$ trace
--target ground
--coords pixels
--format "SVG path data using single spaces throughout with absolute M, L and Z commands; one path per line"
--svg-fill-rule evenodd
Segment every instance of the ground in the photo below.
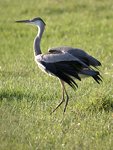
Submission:
M 37 0 L 21 0 L 17 1 L 11 0 L 0 0 L 0 12 L 1 16 L 0 23 L 0 69 L 0 149 L 2 150 L 6 149 L 10 150 L 17 149 L 22 149 L 26 150 L 30 149 L 63 149 L 67 150 L 72 149 L 81 150 L 109 150 L 113 149 L 113 92 L 112 88 L 113 78 L 113 41 L 112 43 L 113 35 L 113 4 L 112 0 L 102 1 L 98 0 L 90 1 L 92 0 L 80 1 L 72 0 L 71 2 L 68 0 L 63 1 L 59 0 L 41 1 Z M 46 25 L 45 31 L 42 38 L 41 45 L 42 52 L 45 54 L 50 47 L 63 46 L 69 46 L 85 50 L 88 53 L 99 60 L 102 65 L 99 69 L 100 72 L 103 77 L 103 82 L 99 85 L 91 78 L 80 81 L 76 81 L 79 87 L 75 91 L 67 85 L 66 86 L 67 91 L 70 98 L 65 115 L 63 115 L 64 104 L 55 112 L 50 117 L 50 113 L 60 101 L 62 94 L 60 84 L 57 78 L 50 77 L 41 71 L 34 60 L 33 47 L 33 40 L 37 33 L 37 27 L 24 24 L 16 24 L 15 20 L 31 19 L 35 17 L 40 17 L 45 21 Z

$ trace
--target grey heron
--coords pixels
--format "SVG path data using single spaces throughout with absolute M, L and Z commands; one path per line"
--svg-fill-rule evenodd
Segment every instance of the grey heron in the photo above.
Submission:
M 76 87 L 78 87 L 74 79 L 77 79 L 81 81 L 81 78 L 89 77 L 93 77 L 95 81 L 99 84 L 102 80 L 99 71 L 95 70 L 90 66 L 92 66 L 96 68 L 102 64 L 96 59 L 85 52 L 85 51 L 78 49 L 70 47 L 56 47 L 48 49 L 49 53 L 42 54 L 40 47 L 41 39 L 45 28 L 45 24 L 43 20 L 41 18 L 37 17 L 29 20 L 14 21 L 17 23 L 25 23 L 33 25 L 36 25 L 38 28 L 38 33 L 34 40 L 34 54 L 35 60 L 41 70 L 50 75 L 58 78 L 60 81 L 62 89 L 62 100 L 50 114 L 51 114 L 65 101 L 64 94 L 66 95 L 66 99 L 65 106 L 63 112 L 64 113 L 68 104 L 69 97 L 65 88 L 64 82 L 65 84 L 65 82 L 74 89 L 76 89 Z

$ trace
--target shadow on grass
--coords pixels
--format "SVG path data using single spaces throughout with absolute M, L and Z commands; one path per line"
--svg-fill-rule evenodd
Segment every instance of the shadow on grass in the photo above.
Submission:
M 26 89 L 22 91 L 20 90 L 15 90 L 17 89 L 13 90 L 7 89 L 8 90 L 4 90 L 0 91 L 0 102 L 1 102 L 5 99 L 9 102 L 16 100 L 19 101 L 23 101 L 23 99 L 26 99 L 27 102 L 37 101 L 38 99 L 38 102 L 45 102 L 47 99 L 46 95 L 41 94 L 39 93 L 35 93 L 31 91 L 28 91 L 27 93 Z
M 97 99 L 90 104 L 87 108 L 87 110 L 92 111 L 97 111 L 95 110 L 104 111 L 102 110 L 107 111 L 113 111 L 113 98 L 108 96 L 109 97 L 105 96 L 101 98 L 99 98 Z
M 2 103 L 2 100 L 7 99 L 7 101 L 11 101 L 15 99 L 15 98 L 19 101 L 20 101 L 24 98 L 27 99 L 31 98 L 31 96 L 30 94 L 26 94 L 20 91 L 12 91 L 14 92 L 10 91 L 6 90 L 8 91 L 4 91 L 0 93 L 0 100 Z M 36 98 L 34 96 L 32 98 Z

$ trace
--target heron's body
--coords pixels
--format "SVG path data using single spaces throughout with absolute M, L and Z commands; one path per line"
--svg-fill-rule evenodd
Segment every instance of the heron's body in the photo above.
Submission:
M 40 46 L 41 38 L 45 28 L 45 24 L 43 20 L 40 18 L 35 18 L 30 20 L 17 21 L 15 22 L 22 23 L 26 23 L 30 24 L 37 25 L 39 30 L 37 36 L 35 37 L 34 44 L 34 52 L 35 60 L 41 70 L 48 74 L 56 77 L 60 80 L 62 88 L 62 100 L 58 106 L 51 112 L 51 114 L 65 101 L 64 98 L 64 91 L 66 95 L 66 102 L 65 106 L 64 111 L 65 112 L 68 102 L 68 100 L 69 98 L 65 88 L 64 83 L 65 82 L 71 86 L 73 88 L 75 88 L 77 85 L 73 79 L 76 79 L 81 80 L 81 78 L 88 77 L 93 77 L 99 84 L 99 81 L 101 81 L 100 75 L 98 71 L 93 70 L 90 66 L 97 67 L 95 66 L 100 66 L 101 64 L 99 61 L 88 54 L 84 51 L 82 50 L 69 47 L 56 47 L 48 49 L 49 53 L 43 54 L 41 52 Z

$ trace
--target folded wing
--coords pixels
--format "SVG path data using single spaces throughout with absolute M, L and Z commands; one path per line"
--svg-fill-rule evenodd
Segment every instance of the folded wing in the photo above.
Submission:
M 80 60 L 89 66 L 90 66 L 90 65 L 94 67 L 99 66 L 102 64 L 96 59 L 85 52 L 85 51 L 78 49 L 70 47 L 54 47 L 52 48 L 51 48 L 48 50 L 50 53 L 55 52 L 59 52 L 57 53 L 62 52 L 66 52 L 72 55 Z
M 75 89 L 75 85 L 77 88 L 77 85 L 73 79 L 74 78 L 80 80 L 81 80 L 79 74 L 82 74 L 88 76 L 94 76 L 96 81 L 99 83 L 100 78 L 99 76 L 99 72 L 94 70 L 92 70 L 83 62 L 77 58 L 70 54 L 66 52 L 54 52 L 52 53 L 48 53 L 39 55 L 35 57 L 35 61 L 36 61 L 38 65 L 42 70 L 50 75 L 55 76 L 64 81 L 68 84 L 73 88 Z

